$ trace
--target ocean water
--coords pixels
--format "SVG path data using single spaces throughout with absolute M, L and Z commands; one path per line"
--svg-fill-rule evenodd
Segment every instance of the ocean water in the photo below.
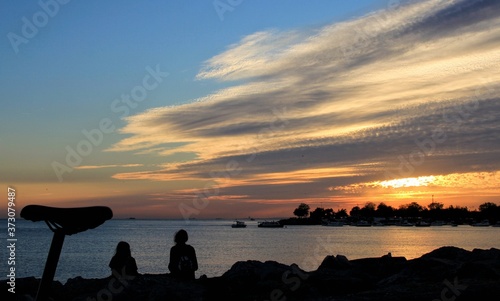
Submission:
M 98 228 L 66 237 L 56 273 L 55 279 L 64 283 L 67 279 L 79 276 L 86 278 L 103 278 L 110 274 L 108 265 L 117 243 L 122 240 L 129 242 L 140 272 L 156 274 L 168 272 L 169 251 L 176 231 L 182 228 L 189 233 L 189 243 L 196 249 L 200 269 L 195 275 L 220 276 L 237 261 L 256 260 L 263 261 L 272 260 L 287 264 L 297 263 L 305 271 L 315 270 L 326 256 L 341 254 L 350 259 L 369 257 L 378 257 L 391 252 L 393 256 L 403 256 L 409 259 L 418 257 L 442 246 L 455 246 L 470 250 L 477 248 L 485 249 L 500 248 L 500 228 L 489 227 L 483 228 L 472 227 L 467 225 L 455 227 L 446 226 L 421 228 L 411 227 L 359 227 L 289 226 L 285 228 L 257 228 L 257 221 L 246 221 L 248 227 L 239 229 L 230 227 L 233 221 L 227 220 L 196 220 L 187 222 L 183 220 L 109 220 Z M 53 234 L 44 223 L 17 220 L 16 225 L 16 277 L 41 277 Z M 8 250 L 2 247 L 2 272 L 0 279 L 6 279 Z M 7 221 L 2 226 L 4 244 L 7 245 Z

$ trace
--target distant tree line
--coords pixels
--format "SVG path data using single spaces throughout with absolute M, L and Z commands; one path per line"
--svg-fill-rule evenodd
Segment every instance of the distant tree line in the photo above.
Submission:
M 462 224 L 477 221 L 487 220 L 492 224 L 496 223 L 500 221 L 500 207 L 494 203 L 490 202 L 483 203 L 479 206 L 479 210 L 470 210 L 466 207 L 456 206 L 451 205 L 445 208 L 443 203 L 433 202 L 424 207 L 416 202 L 405 204 L 395 208 L 382 202 L 378 204 L 371 202 L 367 202 L 363 207 L 355 206 L 348 213 L 346 209 L 340 209 L 336 211 L 330 208 L 327 209 L 319 207 L 312 211 L 310 210 L 310 206 L 305 203 L 301 203 L 294 211 L 293 213 L 297 218 L 288 219 L 288 224 L 320 224 L 322 221 L 348 219 L 349 220 L 364 220 L 371 221 L 375 218 L 395 219 L 395 218 L 411 220 L 442 221 L 450 221 Z

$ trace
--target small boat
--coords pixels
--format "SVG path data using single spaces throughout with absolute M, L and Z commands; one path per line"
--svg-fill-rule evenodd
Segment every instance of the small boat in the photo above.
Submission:
M 363 220 L 358 222 L 354 225 L 357 227 L 370 227 L 372 226 L 371 223 L 370 223 L 366 221 Z
M 342 227 L 344 224 L 343 222 L 339 221 L 328 221 L 328 222 L 321 224 L 324 226 L 338 227 Z
M 432 224 L 422 221 L 418 222 L 414 225 L 417 227 L 430 227 L 431 225 Z
M 442 221 L 435 221 L 431 223 L 431 226 L 443 226 L 445 223 Z
M 489 227 L 490 225 L 489 221 L 487 220 L 482 220 L 484 221 L 472 224 L 472 226 L 477 227 Z
M 231 227 L 234 228 L 244 228 L 248 225 L 246 225 L 245 222 L 241 221 L 234 221 L 236 222 L 232 224 Z
M 415 224 L 405 221 L 401 223 L 400 226 L 407 227 L 413 227 L 414 225 Z
M 500 221 L 492 225 L 492 227 L 500 227 Z
M 258 223 L 258 227 L 267 228 L 283 228 L 283 225 L 278 222 L 274 221 L 263 221 L 265 222 L 260 222 Z

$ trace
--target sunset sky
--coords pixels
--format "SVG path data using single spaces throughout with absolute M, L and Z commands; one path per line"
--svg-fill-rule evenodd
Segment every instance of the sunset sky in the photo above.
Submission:
M 468 206 L 471 210 L 488 201 L 500 203 L 500 2 L 496 0 L 364 1 L 325 0 L 303 1 L 89 1 L 8 1 L 0 3 L 0 92 L 0 183 L 4 192 L 0 208 L 6 213 L 7 186 L 16 188 L 18 208 L 30 204 L 69 207 L 103 205 L 111 207 L 116 217 L 159 218 L 189 218 L 288 217 L 302 201 L 314 207 L 341 209 L 380 201 L 395 207 L 414 201 L 427 206 L 433 198 L 446 205 Z

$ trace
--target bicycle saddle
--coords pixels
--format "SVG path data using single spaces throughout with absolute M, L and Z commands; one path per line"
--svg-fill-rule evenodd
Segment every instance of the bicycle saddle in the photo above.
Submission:
M 74 234 L 98 227 L 106 221 L 112 218 L 113 214 L 110 208 L 102 206 L 98 206 L 74 208 L 60 208 L 37 205 L 28 205 L 21 210 L 20 216 L 27 220 L 35 221 L 45 221 L 49 227 L 54 232 L 59 231 L 66 235 L 70 235 Z

